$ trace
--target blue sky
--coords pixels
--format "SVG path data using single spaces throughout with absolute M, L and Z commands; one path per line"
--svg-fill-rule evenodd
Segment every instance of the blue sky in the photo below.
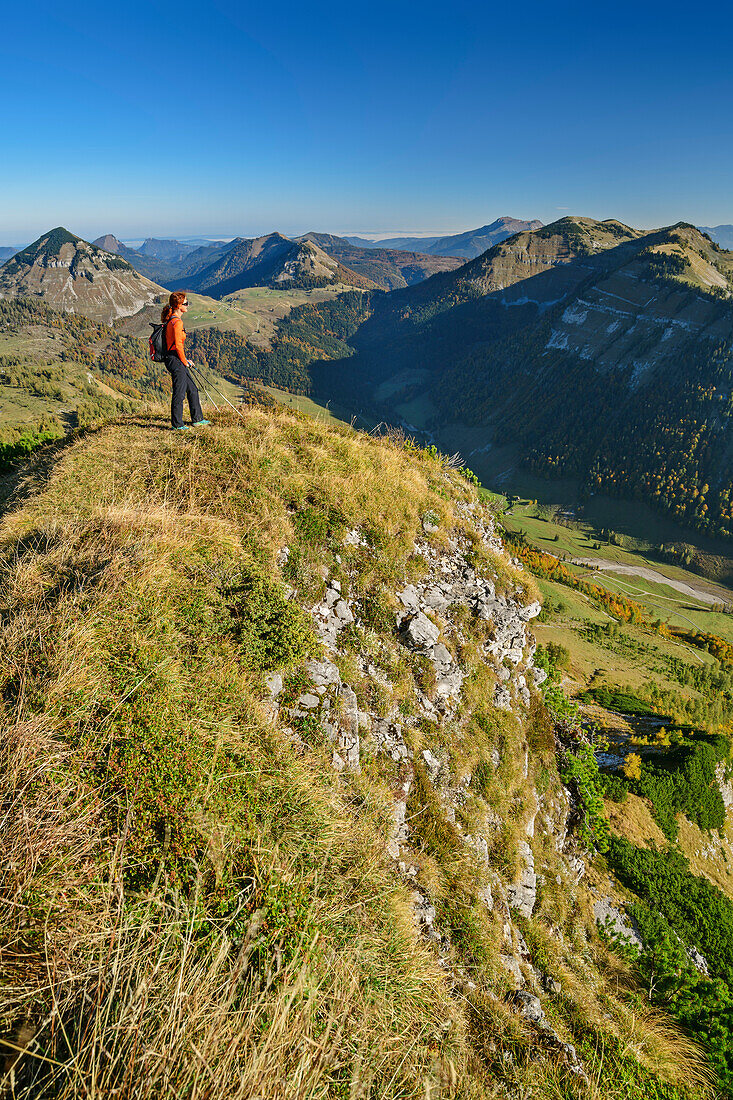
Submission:
M 513 2 L 345 2 L 209 3 L 30 2 L 6 7 L 0 32 L 0 82 L 4 107 L 0 141 L 0 244 L 26 241 L 58 223 L 88 238 L 110 231 L 121 237 L 255 234 L 277 229 L 289 234 L 311 229 L 341 233 L 455 232 L 483 224 L 502 214 L 551 221 L 569 212 L 649 227 L 684 220 L 710 225 L 733 221 L 732 67 L 730 61 L 733 7 L 715 0 L 692 14 L 690 5 L 650 0 L 584 3 Z

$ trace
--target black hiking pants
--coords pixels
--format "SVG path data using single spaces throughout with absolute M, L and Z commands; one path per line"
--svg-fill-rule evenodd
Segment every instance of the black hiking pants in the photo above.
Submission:
M 183 409 L 184 397 L 187 398 L 192 422 L 198 422 L 204 419 L 198 390 L 191 377 L 186 367 L 176 354 L 170 354 L 166 356 L 165 363 L 167 369 L 171 375 L 172 381 L 171 424 L 173 429 L 183 426 Z

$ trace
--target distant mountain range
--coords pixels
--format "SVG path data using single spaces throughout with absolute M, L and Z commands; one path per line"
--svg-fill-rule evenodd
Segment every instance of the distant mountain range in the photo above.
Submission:
M 470 429 L 472 439 L 483 439 L 483 449 L 509 447 L 509 462 L 524 464 L 545 475 L 577 478 L 586 490 L 646 500 L 678 519 L 715 535 L 733 536 L 733 257 L 686 223 L 643 234 L 616 221 L 571 217 L 512 237 L 464 266 L 388 295 L 364 296 L 356 306 L 348 296 L 289 314 L 273 347 L 271 379 L 281 385 L 306 378 L 314 395 L 390 419 L 404 417 L 457 447 Z M 333 331 L 341 333 L 338 348 L 333 352 Z M 263 360 L 256 367 L 263 375 L 271 363 Z
M 346 237 L 349 243 L 366 248 L 408 250 L 434 256 L 459 257 L 466 259 L 473 259 L 500 242 L 517 233 L 541 228 L 543 223 L 537 220 L 525 221 L 503 216 L 491 223 L 480 228 L 449 236 L 420 238 L 416 237 L 393 238 L 375 241 L 357 237 Z
M 293 240 L 277 232 L 253 239 L 238 237 L 228 242 L 210 242 L 197 248 L 174 240 L 147 239 L 137 250 L 125 245 L 111 234 L 98 238 L 94 244 L 123 258 L 149 279 L 170 287 L 202 291 L 217 297 L 252 285 L 312 286 L 336 283 L 365 288 L 377 286 L 387 290 L 414 284 L 439 271 L 452 270 L 463 262 L 460 258 L 429 256 L 418 253 L 375 248 L 365 249 L 356 247 L 343 238 L 328 234 L 311 232 Z M 306 242 L 324 254 L 301 248 Z M 280 260 L 285 264 L 288 250 L 287 268 L 276 269 Z M 227 283 L 220 289 L 218 283 Z
M 699 227 L 701 231 L 707 233 L 713 241 L 726 250 L 733 249 L 733 225 L 729 224 L 722 224 L 714 227 Z
M 251 240 L 242 238 L 186 250 L 178 264 L 148 256 L 124 245 L 111 233 L 90 244 L 62 227 L 57 227 L 6 261 L 0 268 L 0 298 L 34 297 L 42 299 L 53 309 L 82 315 L 107 324 L 127 318 L 126 331 L 147 333 L 147 324 L 169 292 L 179 287 L 218 299 L 247 287 L 264 286 L 291 291 L 326 287 L 372 289 L 375 283 L 342 265 L 310 240 L 295 242 L 277 233 Z M 237 327 L 237 320 L 214 310 L 214 302 L 198 303 L 212 318 L 212 325 L 222 322 Z M 179 276 L 166 279 L 166 287 L 147 276 L 162 272 Z M 160 242 L 152 241 L 152 248 L 159 251 Z
M 448 257 L 427 255 L 417 252 L 383 248 L 363 248 L 355 246 L 348 239 L 329 234 L 310 232 L 297 240 L 310 240 L 343 265 L 386 290 L 412 285 L 423 280 L 440 271 L 453 270 L 465 261 L 455 256 Z
M 373 286 L 391 290 L 413 285 L 439 272 L 452 270 L 513 234 L 541 227 L 540 221 L 527 222 L 503 216 L 490 224 L 462 234 L 439 238 L 405 238 L 376 242 L 312 231 L 292 240 L 277 232 L 251 239 L 239 237 L 227 242 L 210 241 L 197 247 L 192 243 L 150 237 L 134 250 L 110 234 L 98 238 L 94 244 L 123 258 L 148 279 L 166 286 L 203 292 L 218 297 L 254 285 L 314 286 L 335 283 L 366 288 Z M 306 242 L 323 254 L 307 249 L 298 253 Z M 335 266 L 323 257 L 336 261 Z M 280 261 L 287 266 L 279 270 Z

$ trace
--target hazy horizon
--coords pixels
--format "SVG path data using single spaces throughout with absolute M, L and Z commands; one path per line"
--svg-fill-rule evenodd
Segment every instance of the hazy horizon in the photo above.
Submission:
M 297 237 L 309 232 L 331 233 L 341 237 L 358 237 L 374 241 L 385 240 L 399 237 L 428 238 L 449 236 L 470 231 L 492 223 L 497 218 L 490 218 L 475 225 L 464 225 L 458 228 L 421 230 L 409 229 L 396 229 L 384 231 L 366 230 L 335 230 L 330 226 L 306 229 L 301 228 L 285 236 Z M 284 232 L 278 227 L 257 230 L 230 232 L 219 234 L 208 233 L 194 229 L 178 235 L 164 236 L 160 233 L 154 232 L 129 236 L 120 236 L 111 229 L 86 235 L 79 233 L 72 225 L 65 228 L 86 240 L 92 241 L 111 233 L 122 243 L 130 247 L 140 246 L 145 239 L 174 239 L 182 242 L 191 239 L 230 241 L 236 237 L 253 238 L 264 236 L 273 232 Z M 52 220 L 43 229 L 24 239 L 8 240 L 0 239 L 0 247 L 24 247 L 61 223 Z M 625 223 L 638 230 L 660 229 L 661 225 L 633 225 Z M 520 220 L 532 221 L 532 216 L 511 215 Z M 716 228 L 730 223 L 716 222 L 709 227 Z M 568 213 L 558 213 L 554 221 L 564 217 Z M 575 216 L 591 217 L 591 215 L 575 212 Z M 690 221 L 684 217 L 677 221 Z

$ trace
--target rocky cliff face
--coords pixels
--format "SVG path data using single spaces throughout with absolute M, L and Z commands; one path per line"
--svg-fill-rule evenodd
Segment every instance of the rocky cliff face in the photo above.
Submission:
M 542 1002 L 561 989 L 560 982 L 535 968 L 518 920 L 531 918 L 550 863 L 557 886 L 573 892 L 585 873 L 586 857 L 570 826 L 576 801 L 560 783 L 539 792 L 535 764 L 523 735 L 529 710 L 547 673 L 533 664 L 536 643 L 529 626 L 542 608 L 522 583 L 520 562 L 508 560 L 489 513 L 476 503 L 466 503 L 458 510 L 462 527 L 437 547 L 429 539 L 440 531 L 430 515 L 423 522 L 423 536 L 415 540 L 413 554 L 420 564 L 420 581 L 394 586 L 391 661 L 358 651 L 354 656 L 356 675 L 344 676 L 340 668 L 345 654 L 344 637 L 352 626 L 363 626 L 364 608 L 359 598 L 359 561 L 374 552 L 364 531 L 354 527 L 343 540 L 351 555 L 349 565 L 337 554 L 339 580 L 323 569 L 323 599 L 306 606 L 325 649 L 322 657 L 305 661 L 296 696 L 278 672 L 268 675 L 272 719 L 284 726 L 298 753 L 310 752 L 302 728 L 320 728 L 331 745 L 331 765 L 347 784 L 349 774 L 380 770 L 390 777 L 393 799 L 384 848 L 409 890 L 417 934 L 433 946 L 456 987 L 469 991 L 477 989 L 453 948 L 450 931 L 442 925 L 426 877 L 426 858 L 410 821 L 426 809 L 421 793 L 426 786 L 446 825 L 464 846 L 475 871 L 475 899 L 501 925 L 498 962 L 510 991 L 509 1000 L 546 1049 L 559 1055 L 570 1071 L 585 1080 L 587 1076 L 575 1049 L 548 1022 Z M 490 698 L 496 710 L 504 712 L 518 742 L 518 759 L 507 741 L 488 750 L 489 769 L 499 783 L 511 774 L 513 799 L 522 806 L 505 853 L 514 873 L 499 874 L 492 857 L 506 822 L 490 797 L 476 800 L 476 777 L 455 749 L 470 736 L 472 709 L 463 684 L 476 676 L 475 660 L 495 683 Z M 398 664 L 401 655 L 420 661 L 428 672 L 429 690 L 416 684 L 409 713 L 391 698 L 396 691 L 384 664 Z M 480 648 L 468 660 L 466 622 L 475 621 L 486 628 Z M 478 545 L 495 565 L 490 571 L 471 564 Z M 508 566 L 518 582 L 501 592 L 499 576 Z M 368 684 L 377 685 L 383 701 L 378 711 L 369 701 Z M 469 832 L 462 811 L 473 802 L 473 821 Z M 549 846 L 553 856 L 535 855 L 536 838 L 541 836 L 540 851 Z M 279 552 L 280 565 L 287 565 L 291 550 L 286 546 Z

